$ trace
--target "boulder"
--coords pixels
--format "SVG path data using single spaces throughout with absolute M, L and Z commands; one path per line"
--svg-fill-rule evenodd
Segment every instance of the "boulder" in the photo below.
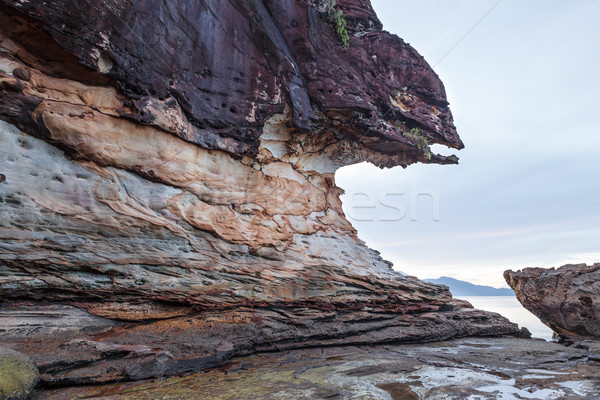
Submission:
M 522 305 L 538 317 L 541 321 L 552 329 L 560 338 L 572 340 L 600 339 L 600 262 L 592 265 L 580 264 L 566 265 L 556 269 L 528 268 L 516 272 L 509 270 L 504 273 L 505 280 L 513 289 Z
M 0 400 L 22 400 L 27 399 L 39 382 L 39 374 L 38 370 L 32 361 L 24 355 L 8 348 L 0 347 Z

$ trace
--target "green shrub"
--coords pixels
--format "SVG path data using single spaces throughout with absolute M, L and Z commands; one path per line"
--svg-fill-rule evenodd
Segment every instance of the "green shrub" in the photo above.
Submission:
M 429 146 L 430 144 L 430 140 L 424 133 L 421 129 L 417 128 L 413 128 L 409 131 L 404 133 L 404 135 L 410 137 L 414 141 L 418 148 L 423 154 L 427 160 L 431 160 L 431 154 Z
M 327 11 L 329 21 L 333 24 L 342 46 L 346 48 L 349 47 L 349 34 L 347 28 L 347 22 L 344 13 L 340 10 L 336 10 L 336 0 L 329 0 Z

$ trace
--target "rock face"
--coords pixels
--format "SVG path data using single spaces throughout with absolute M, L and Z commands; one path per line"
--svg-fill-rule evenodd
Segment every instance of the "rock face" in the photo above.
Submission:
M 537 316 L 557 334 L 564 339 L 573 340 L 580 340 L 592 338 L 600 339 L 600 263 L 588 266 L 584 264 L 566 265 L 556 269 L 528 268 L 515 272 L 509 270 L 504 273 L 505 279 L 515 292 L 522 305 Z
M 224 364 L 233 356 L 258 351 L 341 344 L 430 341 L 470 335 L 519 334 L 518 327 L 499 315 L 478 311 L 452 301 L 447 288 L 397 274 L 376 252 L 366 247 L 344 216 L 333 174 L 340 166 L 366 161 L 385 167 L 415 163 L 455 163 L 458 159 L 432 154 L 427 144 L 437 143 L 461 149 L 441 81 L 421 56 L 402 40 L 384 31 L 367 0 L 342 0 L 337 7 L 346 14 L 351 45 L 344 49 L 331 25 L 328 1 L 262 0 L 202 1 L 22 1 L 0 0 L 0 254 L 0 343 L 31 355 L 47 384 L 96 383 L 170 375 Z

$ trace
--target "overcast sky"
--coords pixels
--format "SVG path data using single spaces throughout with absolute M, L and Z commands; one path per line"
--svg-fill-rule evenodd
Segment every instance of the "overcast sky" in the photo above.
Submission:
M 443 154 L 456 153 L 460 159 L 460 166 L 416 165 L 384 171 L 366 163 L 344 168 L 337 172 L 337 184 L 347 191 L 343 198 L 347 215 L 367 244 L 378 250 L 401 271 L 422 278 L 435 278 L 446 275 L 480 284 L 504 286 L 503 270 L 530 267 L 557 267 L 569 262 L 600 262 L 600 1 L 596 0 L 431 0 L 371 0 L 385 29 L 398 35 L 417 49 L 434 68 L 445 84 L 457 128 L 467 148 L 458 152 L 434 145 L 434 150 Z

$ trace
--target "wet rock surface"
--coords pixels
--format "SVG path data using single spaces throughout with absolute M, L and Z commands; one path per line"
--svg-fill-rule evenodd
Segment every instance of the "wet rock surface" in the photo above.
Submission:
M 27 399 L 35 388 L 39 381 L 39 373 L 33 362 L 26 356 L 18 352 L 6 348 L 0 347 L 0 400 L 22 400 Z
M 557 334 L 563 339 L 577 341 L 588 339 L 600 339 L 600 263 L 592 265 L 580 264 L 566 265 L 556 269 L 528 268 L 516 272 L 508 270 L 504 274 L 505 279 L 515 292 L 522 305 L 537 316 Z
M 422 399 L 432 400 L 441 399 L 597 399 L 600 392 L 600 363 L 590 359 L 588 351 L 539 340 L 468 338 L 424 345 L 390 345 L 371 347 L 343 347 L 295 350 L 278 353 L 268 353 L 235 359 L 225 367 L 197 374 L 163 380 L 118 384 L 106 386 L 56 390 L 40 393 L 38 399 L 154 399 L 158 398 L 183 399 L 209 398 L 214 399 L 381 399 L 389 400 Z

